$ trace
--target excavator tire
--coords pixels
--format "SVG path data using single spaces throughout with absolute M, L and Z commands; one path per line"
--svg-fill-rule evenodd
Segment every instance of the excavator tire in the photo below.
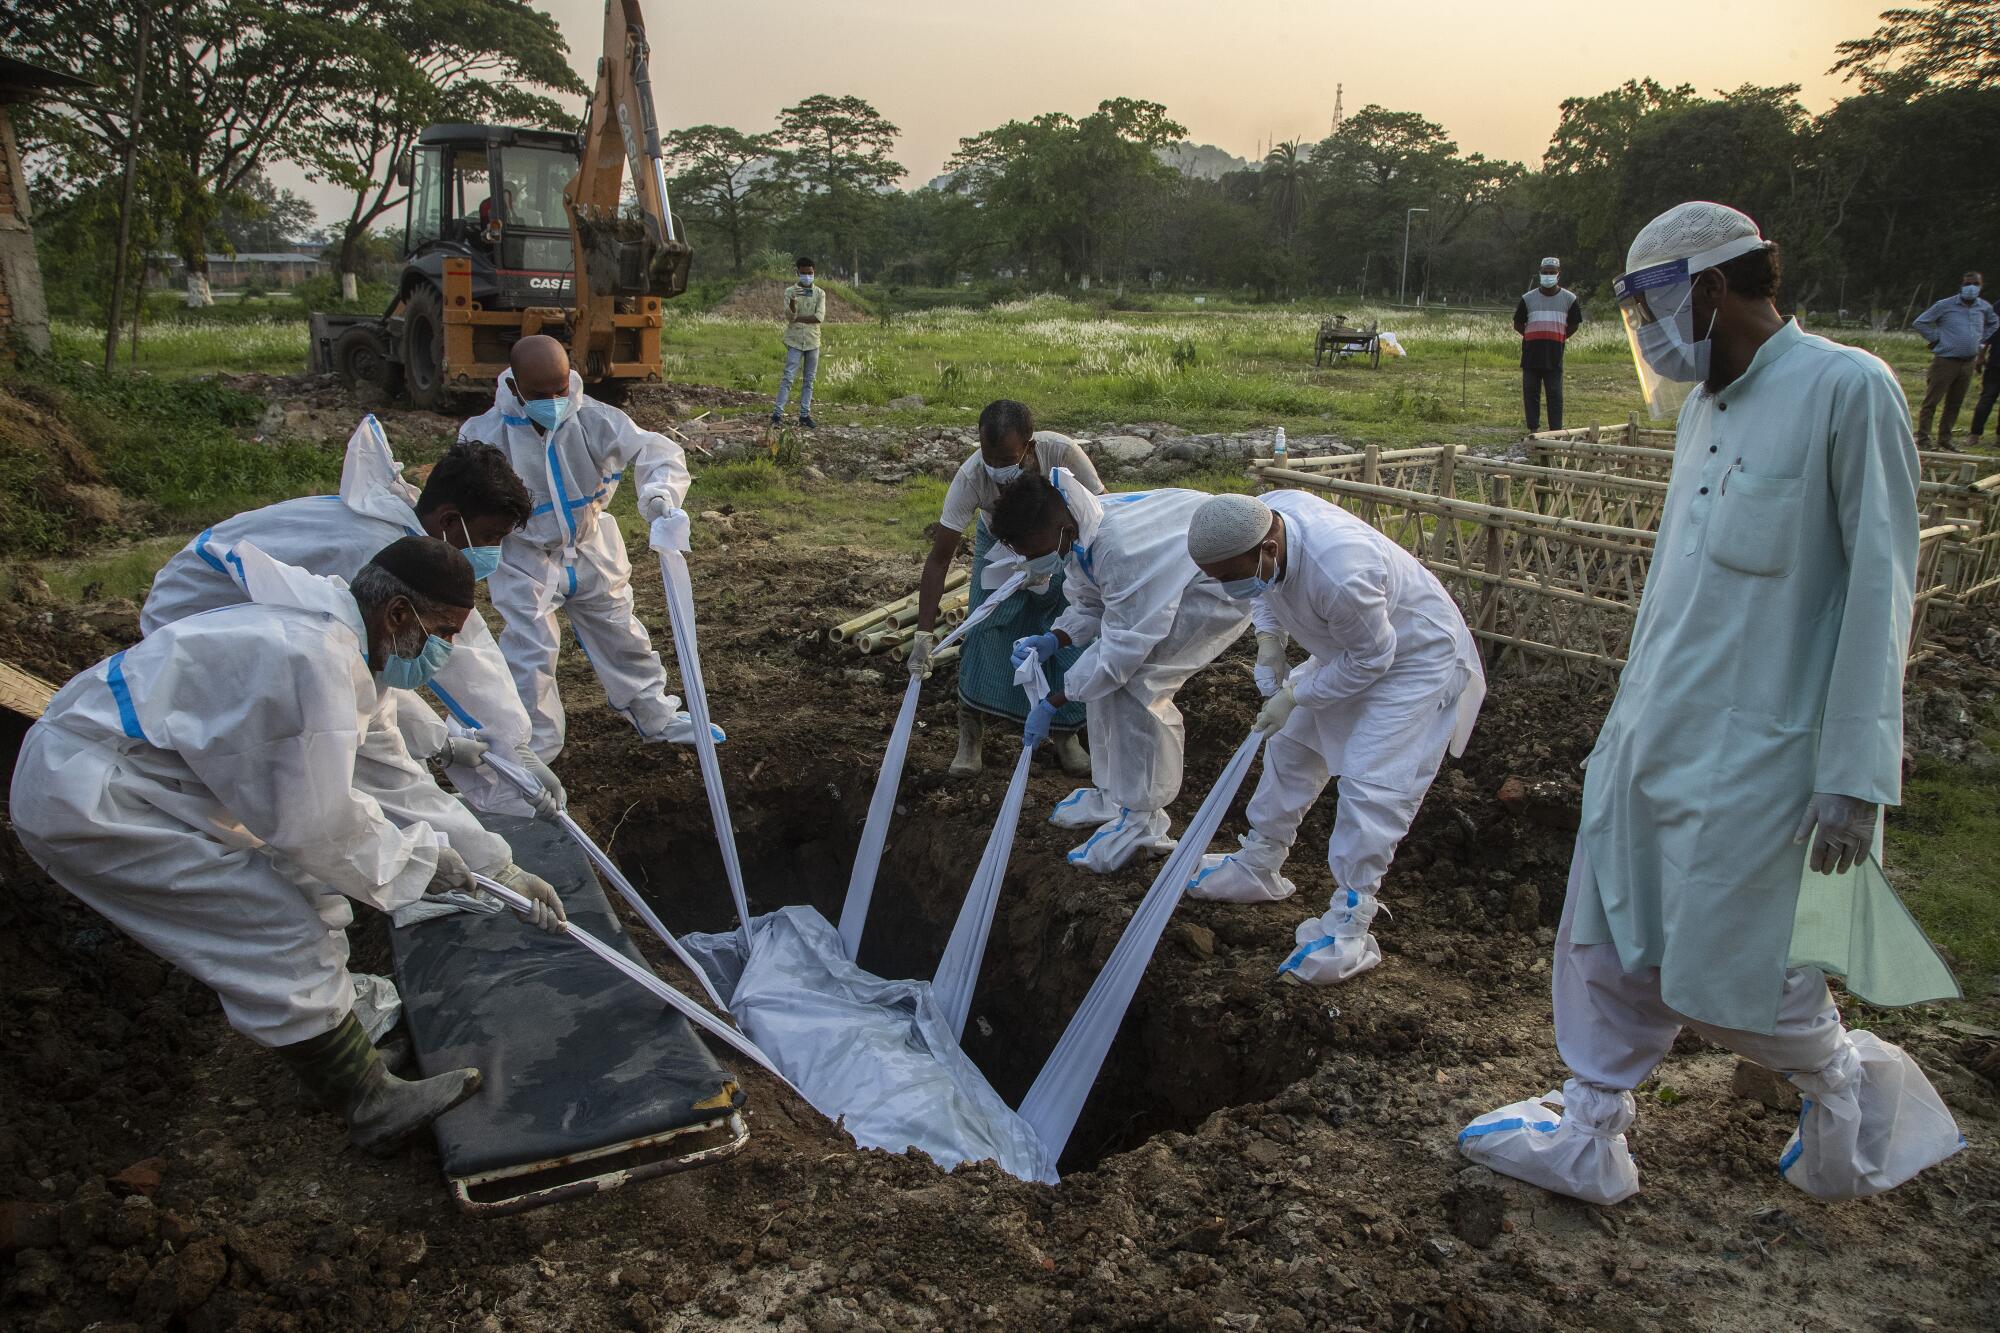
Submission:
M 609 379 L 595 382 L 586 382 L 585 391 L 588 396 L 612 406 L 622 407 L 629 402 L 632 386 L 631 381 L 627 380 Z
M 403 368 L 389 355 L 385 337 L 379 329 L 358 325 L 342 332 L 333 342 L 332 357 L 334 368 L 344 384 L 351 386 L 371 385 L 393 399 L 402 387 Z
M 411 404 L 419 409 L 440 410 L 448 403 L 444 372 L 442 298 L 435 287 L 423 283 L 412 289 L 405 305 L 403 358 L 404 381 Z

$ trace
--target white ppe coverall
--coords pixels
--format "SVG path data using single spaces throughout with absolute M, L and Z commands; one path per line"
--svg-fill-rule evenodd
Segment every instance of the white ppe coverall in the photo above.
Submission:
M 366 660 L 366 630 L 345 586 L 275 563 L 251 545 L 238 546 L 251 601 L 173 622 L 68 682 L 29 733 L 12 779 L 11 819 L 23 845 L 57 882 L 144 946 L 217 991 L 231 1026 L 265 1046 L 286 1046 L 330 1032 L 352 1008 L 354 992 L 346 967 L 350 898 L 390 912 L 420 899 L 435 872 L 440 835 L 476 870 L 494 874 L 511 862 L 510 849 L 434 783 L 381 711 L 384 695 Z
M 1280 900 L 1295 892 L 1282 870 L 1304 816 L 1337 774 L 1338 804 L 1327 855 L 1335 887 L 1327 913 L 1298 926 L 1298 949 L 1283 967 L 1303 981 L 1330 984 L 1376 965 L 1381 953 L 1367 926 L 1377 910 L 1373 897 L 1447 752 L 1462 754 L 1484 697 L 1486 683 L 1476 646 L 1456 603 L 1435 577 L 1392 539 L 1338 506 L 1300 490 L 1280 490 L 1260 497 L 1285 525 L 1286 563 L 1275 585 L 1252 601 L 1253 621 L 1260 632 L 1282 631 L 1310 655 L 1288 678 L 1298 706 L 1265 747 L 1263 771 L 1247 810 L 1251 828 L 1237 853 L 1207 857 L 1188 891 L 1195 897 L 1244 902 Z
M 462 425 L 458 438 L 494 444 L 505 452 L 535 501 L 529 524 L 504 539 L 500 566 L 487 582 L 493 603 L 505 622 L 498 642 L 532 726 L 533 749 L 547 763 L 562 750 L 566 722 L 555 673 L 561 646 L 556 610 L 564 609 L 611 705 L 649 739 L 679 739 L 687 724 L 678 698 L 667 693 L 661 660 L 635 613 L 628 554 L 618 525 L 606 511 L 628 469 L 634 474 L 641 517 L 648 521 L 680 508 L 691 480 L 682 449 L 666 436 L 639 428 L 624 412 L 584 395 L 582 377 L 571 371 L 569 414 L 555 431 L 545 434 L 529 420 L 511 388 L 511 372 L 500 375 L 493 407 Z
M 1249 624 L 1249 607 L 1228 597 L 1186 555 L 1187 532 L 1193 513 L 1209 496 L 1180 488 L 1093 496 L 1064 468 L 1049 474 L 1080 530 L 1067 561 L 1064 591 L 1068 605 L 1052 626 L 1085 650 L 1064 673 L 1064 695 L 1086 703 L 1093 787 L 1079 789 L 1057 805 L 1051 821 L 1062 827 L 1099 826 L 1087 841 L 1067 855 L 1070 863 L 1100 873 L 1115 871 L 1139 854 L 1172 850 L 1166 806 L 1177 796 L 1182 781 L 1185 732 L 1173 697 L 1189 677 L 1215 659 Z
M 404 479 L 378 423 L 369 415 L 350 436 L 338 495 L 295 499 L 240 514 L 201 532 L 159 571 L 142 610 L 140 624 L 144 635 L 197 613 L 243 602 L 248 596 L 231 561 L 232 548 L 246 540 L 278 562 L 318 575 L 349 580 L 379 551 L 401 537 L 425 535 L 414 508 L 419 493 Z M 448 712 L 444 721 L 412 691 L 394 690 L 393 715 L 410 753 L 421 760 L 439 752 L 447 735 L 474 736 L 507 755 L 530 738 L 528 719 L 486 621 L 475 609 L 456 638 L 450 658 L 427 686 Z M 532 812 L 517 790 L 482 765 L 449 769 L 454 787 L 475 809 L 521 816 Z
M 1815 791 L 1892 805 L 1900 798 L 1902 677 L 1915 589 L 1918 467 L 1905 399 L 1892 372 L 1874 357 L 1787 325 L 1760 347 L 1745 375 L 1718 393 L 1695 393 L 1681 408 L 1673 475 L 1620 689 L 1587 766 L 1582 818 L 1552 975 L 1557 1046 L 1571 1069 L 1561 1120 L 1513 1105 L 1468 1125 L 1459 1142 L 1468 1157 L 1554 1190 L 1609 1203 L 1638 1189 L 1623 1133 L 1634 1115 L 1631 1091 L 1664 1056 L 1682 1024 L 1792 1080 L 1805 1096 L 1799 1129 L 1779 1161 L 1787 1179 L 1821 1198 L 1849 1198 L 1889 1188 L 1957 1149 L 1956 1126 L 1921 1071 L 1900 1049 L 1843 1027 L 1815 960 L 1792 955 L 1808 850 L 1793 834 Z M 1877 911 L 1850 897 L 1867 931 L 1915 933 L 1916 940 L 1875 939 L 1876 953 L 1928 948 L 1905 910 Z

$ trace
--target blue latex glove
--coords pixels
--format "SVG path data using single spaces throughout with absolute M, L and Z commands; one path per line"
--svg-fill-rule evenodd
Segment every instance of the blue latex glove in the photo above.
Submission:
M 1011 664 L 1017 668 L 1032 655 L 1044 663 L 1060 649 L 1062 643 L 1050 632 L 1018 639 L 1014 644 L 1011 655 Z
M 1034 749 L 1049 738 L 1053 720 L 1057 711 L 1056 705 L 1045 699 L 1034 705 L 1024 724 L 1023 737 L 1024 748 Z

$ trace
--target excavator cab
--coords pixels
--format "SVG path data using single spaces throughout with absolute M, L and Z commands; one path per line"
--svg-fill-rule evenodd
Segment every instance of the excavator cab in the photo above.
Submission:
M 578 170 L 579 144 L 574 134 L 497 126 L 449 124 L 425 128 L 410 156 L 403 256 L 406 262 L 404 289 L 424 280 L 442 290 L 445 259 L 459 256 L 469 261 L 471 296 L 487 311 L 569 306 L 572 282 L 572 244 L 562 193 Z

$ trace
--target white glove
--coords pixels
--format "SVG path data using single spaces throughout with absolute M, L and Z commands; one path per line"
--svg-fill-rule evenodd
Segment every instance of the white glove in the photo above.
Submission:
M 481 761 L 489 748 L 487 743 L 466 736 L 448 736 L 443 745 L 430 759 L 430 764 L 446 768 L 454 766 L 473 767 Z
M 668 495 L 656 492 L 643 497 L 639 506 L 640 516 L 649 523 L 667 517 L 676 507 Z
M 918 630 L 911 637 L 908 668 L 911 675 L 927 680 L 932 673 L 931 659 L 934 653 L 937 636 L 933 630 Z
M 516 913 L 544 931 L 556 931 L 566 927 L 566 915 L 559 896 L 550 884 L 517 864 L 511 863 L 491 878 L 529 899 L 534 906 L 531 914 Z
M 1276 694 L 1287 673 L 1286 648 L 1287 641 L 1285 636 L 1277 632 L 1259 631 L 1256 636 L 1258 649 L 1254 677 L 1261 696 L 1268 699 Z
M 425 891 L 427 896 L 437 896 L 455 892 L 470 893 L 474 887 L 469 867 L 461 855 L 448 845 L 438 845 L 436 869 Z
M 1873 803 L 1837 794 L 1814 793 L 1795 831 L 1794 844 L 1804 843 L 1816 826 L 1818 831 L 1809 854 L 1809 866 L 1813 871 L 1824 874 L 1844 873 L 1853 865 L 1867 858 L 1872 848 L 1874 829 L 1879 807 Z
M 1274 734 L 1285 725 L 1296 706 L 1296 700 L 1293 689 L 1289 685 L 1279 688 L 1275 694 L 1266 701 L 1256 718 L 1255 730 L 1268 734 Z
M 530 743 L 524 741 L 517 745 L 514 752 L 517 763 L 539 781 L 541 790 L 531 795 L 523 795 L 533 808 L 537 817 L 552 822 L 566 807 L 566 789 L 550 768 L 536 755 Z

